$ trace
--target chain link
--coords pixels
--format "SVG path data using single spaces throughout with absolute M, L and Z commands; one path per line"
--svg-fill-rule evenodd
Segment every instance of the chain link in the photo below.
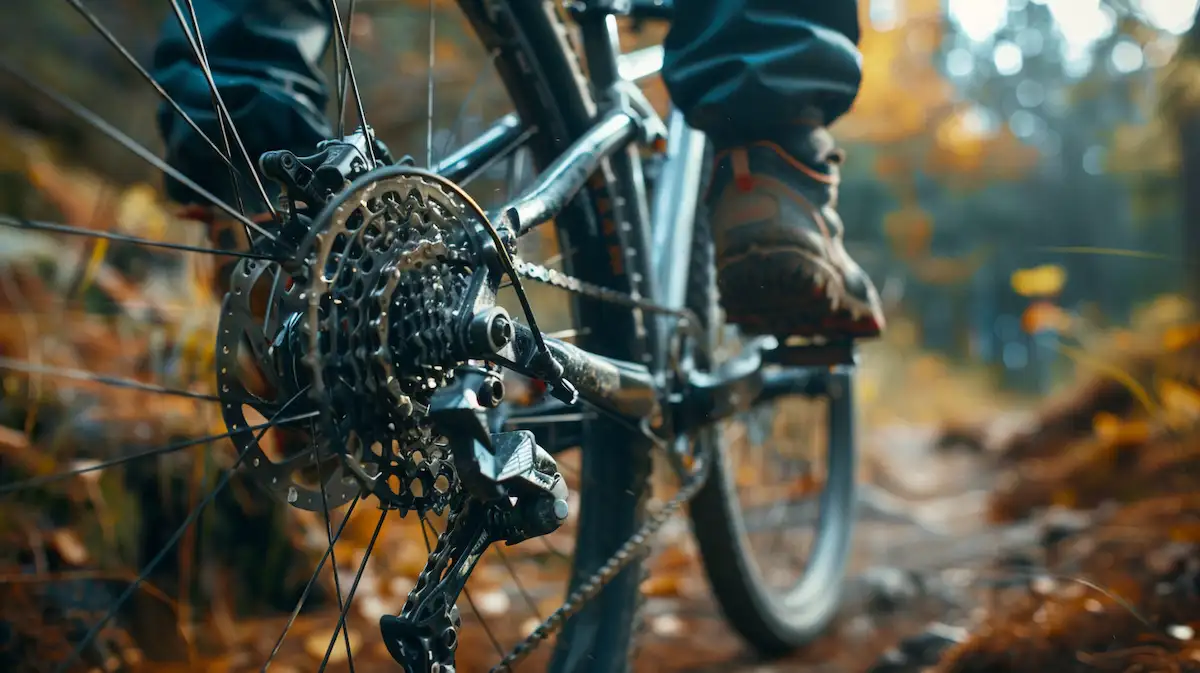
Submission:
M 701 442 L 702 453 L 696 456 L 681 488 L 661 509 L 646 520 L 634 535 L 621 546 L 600 568 L 569 595 L 562 605 L 551 614 L 524 639 L 509 651 L 489 673 L 511 673 L 513 667 L 524 659 L 542 643 L 558 632 L 569 618 L 576 614 L 632 562 L 648 551 L 653 537 L 680 508 L 694 497 L 704 485 L 709 474 L 712 457 L 710 443 Z M 685 324 L 698 325 L 694 313 L 686 309 L 672 309 L 623 293 L 583 281 L 553 269 L 515 258 L 514 267 L 520 277 L 599 300 L 656 313 L 674 316 L 682 319 Z
M 691 324 L 698 324 L 695 314 L 687 309 L 673 309 L 642 299 L 638 297 L 586 282 L 553 269 L 514 257 L 514 268 L 522 278 L 549 285 L 570 292 L 599 300 L 649 312 L 673 316 L 684 320 Z

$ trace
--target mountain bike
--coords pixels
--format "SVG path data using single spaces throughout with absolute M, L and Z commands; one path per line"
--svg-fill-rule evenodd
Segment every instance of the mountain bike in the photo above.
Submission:
M 4 61 L 4 70 L 199 194 L 247 229 L 249 250 L 207 249 L 6 216 L 6 226 L 236 258 L 218 321 L 212 395 L 5 359 L 9 371 L 65 376 L 208 400 L 220 406 L 228 432 L 139 453 L 147 457 L 228 437 L 237 459 L 168 542 L 172 546 L 236 468 L 250 472 L 266 491 L 293 507 L 318 513 L 371 500 L 380 510 L 375 536 L 389 513 L 444 516 L 445 523 L 407 600 L 379 622 L 379 636 L 394 660 L 410 672 L 454 671 L 462 621 L 459 605 L 467 579 L 489 547 L 521 543 L 553 532 L 571 518 L 578 525 L 566 599 L 493 667 L 507 671 L 555 635 L 551 670 L 625 671 L 637 636 L 643 564 L 657 531 L 685 506 L 711 588 L 730 625 L 762 655 L 785 654 L 820 634 L 836 613 L 854 521 L 854 343 L 786 343 L 724 327 L 717 301 L 713 253 L 702 199 L 710 153 L 706 139 L 673 111 L 663 121 L 637 84 L 655 76 L 662 64 L 661 46 L 620 53 L 618 20 L 669 21 L 673 7 L 665 0 L 583 0 L 562 6 L 550 1 L 458 0 L 458 6 L 494 65 L 514 108 L 448 156 L 419 168 L 411 157 L 396 158 L 371 129 L 357 91 L 343 16 L 335 5 L 334 47 L 363 124 L 303 157 L 282 148 L 251 159 L 231 124 L 224 161 L 249 184 L 279 184 L 268 221 L 255 220 L 212 195 L 86 108 Z M 752 466 L 739 451 L 814 430 L 828 464 L 820 477 L 790 474 L 781 490 L 759 481 L 784 469 L 762 457 Z M 783 551 L 791 577 L 767 572 L 750 539 L 765 527 L 801 518 L 815 525 L 809 552 Z M 506 202 L 484 209 L 469 185 L 520 151 L 531 157 L 536 176 Z M 543 332 L 525 288 L 535 283 L 570 294 L 575 336 L 557 339 Z M 518 256 L 520 237 L 549 223 L 563 252 L 557 269 Z M 649 475 L 656 454 L 681 484 L 675 494 L 651 512 Z M 320 669 L 328 664 L 372 547 L 373 537 L 350 587 L 338 587 L 341 614 Z M 78 659 L 136 589 L 136 581 L 76 643 L 70 659 Z M 169 101 L 168 97 L 81 0 L 67 0 Z M 557 460 L 572 448 L 581 451 L 582 490 L 573 496 Z M 302 438 L 287 456 L 265 450 L 260 440 L 270 428 Z M 789 416 L 789 402 L 824 399 L 824 415 L 802 423 Z M 527 404 L 506 399 L 514 373 L 543 391 Z M 205 68 L 204 37 L 183 20 L 191 2 L 170 0 Z M 310 589 L 342 531 L 339 527 L 309 584 Z M 518 308 L 508 311 L 497 298 L 512 292 Z M 139 581 L 163 558 L 160 553 L 143 566 Z M 768 502 L 743 502 L 742 487 Z M 215 109 L 229 118 L 214 84 Z

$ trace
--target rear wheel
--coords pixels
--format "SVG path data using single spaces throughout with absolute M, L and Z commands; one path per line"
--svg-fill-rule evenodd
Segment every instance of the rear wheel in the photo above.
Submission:
M 95 645 L 105 639 L 106 625 L 122 621 L 123 610 L 138 594 L 140 586 L 177 553 L 180 558 L 179 578 L 187 574 L 187 566 L 197 565 L 190 555 L 189 537 L 201 512 L 230 482 L 235 468 L 266 463 L 295 442 L 299 450 L 312 451 L 314 469 L 305 468 L 308 489 L 272 488 L 284 501 L 325 515 L 317 526 L 317 539 L 330 541 L 314 574 L 304 587 L 294 611 L 276 642 L 266 644 L 268 651 L 261 650 L 262 642 L 248 643 L 239 655 L 259 665 L 275 658 L 283 644 L 285 653 L 299 637 L 283 642 L 323 569 L 343 563 L 352 555 L 338 547 L 336 558 L 332 550 L 355 506 L 360 505 L 353 479 L 329 477 L 326 468 L 338 461 L 325 445 L 317 446 L 314 429 L 317 412 L 310 409 L 304 392 L 267 404 L 234 405 L 232 432 L 192 439 L 169 446 L 131 450 L 131 445 L 144 444 L 143 428 L 128 429 L 126 443 L 101 448 L 99 455 L 67 456 L 74 466 L 52 477 L 55 484 L 77 483 L 80 488 L 93 488 L 95 483 L 82 481 L 80 474 L 104 472 L 105 476 L 137 457 L 158 457 L 187 448 L 221 442 L 233 435 L 240 450 L 234 461 L 223 448 L 214 451 L 213 472 L 208 474 L 209 456 L 197 457 L 196 481 L 187 492 L 188 512 L 149 532 L 155 544 L 134 561 L 140 566 L 135 579 L 111 602 L 95 618 L 69 635 L 77 651 L 69 655 L 74 659 L 86 659 L 89 666 L 106 657 Z M 500 76 L 520 122 L 529 133 L 524 141 L 535 168 L 544 168 L 586 130 L 597 110 L 574 52 L 567 43 L 567 31 L 557 13 L 557 3 L 492 0 L 460 0 L 459 5 Z M 602 419 L 589 419 L 581 436 L 581 454 L 574 478 L 563 467 L 572 491 L 578 495 L 578 511 L 570 583 L 574 587 L 593 574 L 633 535 L 644 516 L 650 457 L 643 440 L 626 428 Z M 645 293 L 638 285 L 635 260 L 644 259 L 636 238 L 627 240 L 621 221 L 621 208 L 597 209 L 599 203 L 618 204 L 607 165 L 555 221 L 562 271 L 584 281 L 627 294 Z M 174 359 L 164 364 L 146 356 L 127 377 L 118 381 L 111 372 L 81 373 L 78 365 L 84 362 L 98 369 L 107 363 L 90 352 L 64 363 L 38 350 L 36 338 L 25 338 L 6 350 L 5 368 L 23 375 L 18 394 L 6 395 L 2 402 L 36 410 L 40 400 L 27 401 L 22 393 L 34 390 L 41 393 L 47 380 L 84 380 L 90 393 L 97 387 L 119 383 L 140 393 L 166 395 L 195 402 L 198 407 L 219 401 L 221 408 L 230 407 L 209 376 L 199 376 L 168 386 L 135 381 L 177 374 Z M 558 641 L 557 654 L 552 663 L 553 670 L 607 673 L 626 669 L 634 614 L 638 606 L 639 562 L 635 560 L 618 578 L 606 586 L 603 592 L 570 620 Z M 293 343 L 273 343 L 266 325 L 281 322 L 281 313 L 272 314 L 272 307 L 298 306 L 300 290 L 280 281 L 278 260 L 259 250 L 240 261 L 237 273 L 253 279 L 234 282 L 231 294 L 245 294 L 246 300 L 238 307 L 240 322 L 258 332 L 250 337 L 268 337 L 245 348 L 238 334 L 218 342 L 217 355 L 206 354 L 205 363 L 211 367 L 214 358 L 222 376 L 243 365 L 237 354 L 250 355 L 257 346 L 291 348 Z M 635 315 L 629 309 L 583 298 L 571 301 L 570 326 L 578 344 L 593 352 L 621 359 L 641 360 L 644 346 Z M 390 570 L 363 573 L 372 549 L 386 546 L 388 535 L 380 535 L 386 510 L 367 526 L 370 539 L 357 570 L 339 572 L 330 593 L 335 594 L 341 613 L 338 626 L 328 624 L 333 637 L 323 655 L 328 663 L 335 648 L 345 647 L 345 657 L 352 659 L 349 629 L 341 630 L 341 621 L 354 620 L 351 604 L 356 593 L 364 574 L 379 574 Z M 37 512 L 46 495 L 38 490 L 51 480 L 43 478 L 0 483 L 0 496 L 18 491 L 33 495 L 21 511 Z M 5 218 L 2 223 L 17 229 L 41 229 L 48 239 L 38 251 L 39 258 L 62 242 L 80 240 L 78 236 L 60 236 L 64 231 L 17 218 Z M 459 655 L 471 654 L 471 669 L 479 668 L 485 659 L 491 665 L 500 658 L 478 632 L 459 649 Z M 248 167 L 237 147 L 241 138 L 217 136 L 217 123 L 210 134 L 214 148 L 233 146 L 233 150 L 222 152 L 224 160 L 238 167 L 244 175 L 260 167 Z M 33 436 L 34 427 L 30 424 L 29 446 L 50 455 L 52 443 L 60 440 L 43 432 Z M 129 146 L 137 144 L 126 136 L 98 121 L 86 110 L 80 116 L 90 121 L 90 125 Z M 3 464 L 3 469 L 24 476 L 41 475 L 46 467 L 40 463 L 32 466 Z M 537 596 L 524 595 L 521 599 L 537 617 L 546 617 L 546 603 Z M 218 310 L 209 296 L 203 304 L 193 300 L 188 320 L 196 319 L 199 307 L 208 306 L 213 314 L 227 315 L 229 310 Z M 168 360 L 195 345 L 179 342 L 164 348 Z M 93 236 L 108 223 L 76 223 L 85 235 Z M 329 509 L 351 502 L 342 521 L 330 520 Z M 71 329 L 65 321 L 49 322 L 48 331 L 69 335 Z M 185 254 L 215 253 L 189 239 Z M 477 606 L 466 593 L 461 605 L 464 618 Z M 196 435 L 199 431 L 196 423 L 186 425 L 186 430 L 170 429 L 171 434 Z M 413 518 L 408 519 L 419 540 L 427 530 L 427 524 L 413 524 Z M 525 620 L 513 620 L 507 634 L 511 637 L 525 625 Z M 293 588 L 282 600 L 290 608 L 299 588 Z M 512 584 L 524 594 L 519 570 L 513 574 Z M 114 239 L 120 247 L 142 243 L 137 239 Z M 187 414 L 208 421 L 208 413 L 189 408 Z M 49 417 L 46 408 L 28 413 L 40 420 Z M 374 401 L 352 400 L 345 406 L 372 406 Z M 334 25 L 333 50 L 339 49 L 337 34 L 343 26 Z M 157 330 L 146 340 L 167 338 L 161 334 L 172 330 Z M 404 600 L 401 595 L 387 611 L 398 611 Z M 84 8 L 84 16 L 96 27 L 98 19 Z M 112 283 L 106 288 L 116 292 L 127 289 L 119 283 Z M 265 295 L 272 301 L 265 310 L 257 301 Z M 354 265 L 339 262 L 336 275 L 350 268 Z M 361 635 L 368 643 L 378 637 L 375 631 Z M 105 487 L 125 488 L 121 482 L 104 481 Z M 416 498 L 433 498 L 429 492 L 408 493 Z M 226 92 L 235 116 L 239 112 L 230 92 Z M 347 95 L 350 109 L 354 107 L 357 91 Z M 269 556 L 255 545 L 249 555 Z M 187 14 L 193 2 L 181 3 L 181 12 Z M 25 566 L 28 554 L 21 552 L 16 560 Z M 324 337 L 312 336 L 312 343 L 328 343 Z M 139 147 L 134 151 L 146 157 L 154 154 Z M 560 463 L 568 467 L 573 461 L 565 455 Z M 387 451 L 373 445 L 358 450 Z M 346 191 L 366 188 L 360 181 Z M 367 313 L 350 318 L 365 321 L 370 317 Z M 514 643 L 496 642 L 500 651 Z M 107 298 L 116 305 L 126 296 Z M 145 49 L 133 48 L 124 53 L 142 53 Z M 174 320 L 172 316 L 155 316 L 162 321 Z M 615 251 L 611 254 L 595 254 L 596 250 Z M 498 627 L 497 634 L 487 633 L 490 640 L 497 641 Z M 202 44 L 205 35 L 196 35 L 197 43 Z M 277 523 L 283 517 L 263 517 Z M 253 181 L 242 183 L 242 187 L 254 187 Z M 428 462 L 429 455 L 412 460 Z M 270 379 L 272 372 L 256 372 Z M 226 545 L 233 548 L 247 543 L 241 542 Z M 198 12 L 204 12 L 204 6 L 197 1 Z M 152 474 L 156 466 L 151 461 L 148 469 Z M 247 129 L 239 129 L 248 138 L 251 134 Z M 119 550 L 105 550 L 117 557 Z M 373 121 L 369 108 L 364 116 Z M 42 403 L 57 405 L 60 399 Z M 6 378 L 6 391 L 13 382 Z M 207 26 L 201 14 L 200 27 Z M 287 455 L 288 462 L 300 456 Z M 39 269 L 28 269 L 34 277 Z M 177 247 L 181 243 L 168 235 Z M 446 456 L 433 456 L 443 462 Z M 77 469 L 76 461 L 86 466 Z M 508 560 L 502 563 L 511 571 Z M 83 3 L 71 3 L 78 9 Z M 155 249 L 152 241 L 146 249 Z M 382 584 L 375 578 L 376 589 Z M 203 656 L 192 651 L 189 656 Z M 410 487 L 401 483 L 400 490 Z M 354 285 L 352 277 L 346 284 Z M 251 429 L 257 436 L 249 437 Z

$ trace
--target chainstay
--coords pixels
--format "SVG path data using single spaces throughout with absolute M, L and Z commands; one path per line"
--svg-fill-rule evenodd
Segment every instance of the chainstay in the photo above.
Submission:
M 522 641 L 515 646 L 489 673 L 511 673 L 513 666 L 519 663 L 536 649 L 541 643 L 557 633 L 569 618 L 577 613 L 607 585 L 616 578 L 623 569 L 648 550 L 653 537 L 670 518 L 687 502 L 694 498 L 704 485 L 710 472 L 711 461 L 716 459 L 709 444 L 704 442 L 703 452 L 696 457 L 687 480 L 677 493 L 656 513 L 647 519 L 633 536 L 622 545 L 605 564 L 570 594 L 561 606 L 551 614 Z

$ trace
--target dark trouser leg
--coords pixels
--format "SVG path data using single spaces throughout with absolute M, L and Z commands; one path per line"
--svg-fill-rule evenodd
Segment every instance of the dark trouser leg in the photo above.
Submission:
M 861 83 L 857 0 L 677 0 L 676 19 L 666 41 L 663 76 L 673 100 L 691 125 L 712 137 L 717 152 L 707 203 L 716 252 L 718 282 L 728 321 L 754 332 L 835 339 L 874 337 L 885 325 L 878 295 L 867 274 L 845 253 L 843 225 L 836 211 L 840 154 L 824 127 L 849 110 Z
M 268 150 L 285 149 L 307 154 L 332 133 L 323 113 L 328 100 L 328 87 L 318 65 L 331 39 L 328 3 L 323 0 L 194 0 L 196 14 L 215 82 L 252 161 Z M 152 74 L 218 147 L 223 148 L 220 127 L 208 84 L 173 13 L 168 19 L 154 54 Z M 173 109 L 164 104 L 157 117 L 166 148 L 166 159 L 202 187 L 234 206 L 234 198 L 228 168 Z M 174 180 L 167 179 L 168 196 L 183 203 L 202 203 L 202 199 Z M 254 186 L 243 183 L 238 188 L 249 212 L 264 209 Z M 250 171 L 231 137 L 232 161 L 246 176 Z
M 673 101 L 694 128 L 704 131 L 721 146 L 772 138 L 772 134 L 804 117 L 808 107 L 820 110 L 827 125 L 848 110 L 857 93 L 861 78 L 861 56 L 857 48 L 859 30 L 856 0 L 676 0 L 675 18 L 665 44 L 664 79 Z

